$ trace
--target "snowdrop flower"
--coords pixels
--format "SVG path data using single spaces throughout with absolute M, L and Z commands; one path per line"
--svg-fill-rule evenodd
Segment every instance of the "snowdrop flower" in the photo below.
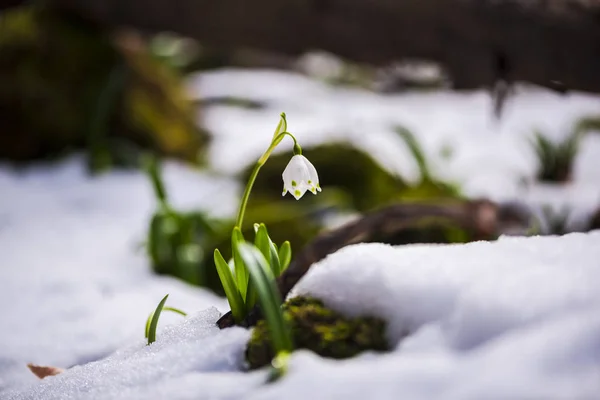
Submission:
M 316 169 L 308 159 L 300 154 L 297 154 L 293 156 L 282 174 L 284 185 L 282 196 L 283 196 L 289 191 L 297 200 L 301 198 L 307 190 L 315 194 L 321 191 L 318 175 Z

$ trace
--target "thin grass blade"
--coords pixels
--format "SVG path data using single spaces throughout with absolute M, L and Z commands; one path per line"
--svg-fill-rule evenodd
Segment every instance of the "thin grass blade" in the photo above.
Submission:
M 167 299 L 169 295 L 168 293 L 160 302 L 152 315 L 147 331 L 147 340 L 148 338 L 147 344 L 149 345 L 156 341 L 156 331 L 161 312 Z
M 418 166 L 420 172 L 422 181 L 428 182 L 432 180 L 430 171 L 425 154 L 420 144 L 409 130 L 403 127 L 397 127 L 396 131 L 403 140 L 407 146 L 411 154 L 415 160 Z
M 162 310 L 165 311 L 169 311 L 180 314 L 181 315 L 185 317 L 188 314 L 183 311 L 179 309 L 172 307 L 164 306 Z M 146 322 L 145 331 L 145 336 L 146 340 L 148 338 L 151 321 L 155 313 L 153 311 L 149 316 Z

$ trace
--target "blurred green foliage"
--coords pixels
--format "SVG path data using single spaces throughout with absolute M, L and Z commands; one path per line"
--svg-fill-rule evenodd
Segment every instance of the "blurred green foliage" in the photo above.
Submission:
M 272 155 L 262 169 L 256 180 L 246 211 L 245 224 L 242 228 L 243 237 L 254 237 L 254 223 L 263 223 L 269 227 L 269 235 L 275 243 L 290 242 L 294 253 L 298 252 L 322 230 L 327 227 L 327 217 L 343 213 L 364 213 L 385 205 L 405 201 L 462 201 L 456 188 L 435 179 L 429 171 L 428 163 L 418 143 L 411 137 L 412 154 L 419 154 L 417 162 L 422 171 L 422 180 L 416 184 L 410 185 L 381 167 L 370 155 L 348 144 L 336 143 L 304 148 L 304 152 L 318 170 L 323 192 L 316 196 L 307 193 L 301 202 L 281 196 L 282 172 L 292 156 L 291 152 Z M 157 164 L 151 163 L 149 170 L 159 205 L 150 225 L 148 241 L 148 251 L 155 271 L 176 276 L 190 282 L 209 287 L 218 293 L 224 293 L 216 274 L 212 251 L 216 248 L 220 249 L 225 260 L 231 259 L 230 234 L 234 221 L 212 220 L 200 212 L 182 212 L 174 210 L 167 202 L 167 197 Z M 385 233 L 370 240 L 398 244 L 424 242 L 467 242 L 471 239 L 468 233 L 457 227 L 425 218 L 392 237 Z M 241 173 L 240 180 L 245 183 L 251 172 L 250 168 Z
M 600 132 L 600 117 L 596 116 L 590 116 L 579 119 L 574 125 L 571 132 L 566 138 L 561 141 L 552 141 L 539 131 L 535 131 L 531 144 L 536 153 L 538 160 L 538 165 L 537 180 L 549 182 L 566 182 L 571 180 L 572 174 L 573 164 L 580 148 L 580 144 L 586 134 L 590 132 Z
M 411 155 L 417 164 L 420 175 L 420 181 L 416 184 L 410 186 L 402 192 L 401 199 L 406 200 L 421 200 L 429 201 L 433 199 L 440 200 L 459 199 L 462 197 L 458 185 L 445 182 L 435 177 L 431 170 L 427 157 L 421 145 L 416 138 L 413 133 L 404 127 L 399 126 L 395 128 L 396 132 L 404 142 Z
M 581 133 L 576 131 L 560 142 L 555 142 L 547 138 L 542 133 L 535 131 L 532 145 L 536 153 L 539 164 L 537 178 L 542 181 L 553 182 L 565 182 L 571 180 L 573 163 L 579 149 L 579 144 L 581 137 Z
M 146 246 L 147 252 L 155 272 L 159 274 L 166 274 L 175 276 L 193 284 L 209 287 L 219 293 L 223 292 L 212 259 L 212 252 L 218 242 L 229 236 L 231 224 L 225 221 L 210 219 L 203 213 L 199 211 L 185 212 L 177 211 L 169 204 L 159 165 L 155 157 L 145 157 L 145 163 L 148 174 L 152 182 L 158 205 L 157 210 L 150 221 Z
M 22 162 L 34 159 L 59 157 L 75 149 L 89 149 L 91 168 L 98 171 L 112 164 L 137 163 L 137 147 L 150 148 L 160 154 L 173 156 L 196 162 L 208 138 L 196 125 L 193 107 L 184 94 L 180 76 L 151 55 L 143 41 L 133 34 L 107 35 L 87 21 L 37 5 L 29 5 L 3 12 L 0 29 L 0 118 L 4 129 L 0 136 L 0 159 Z

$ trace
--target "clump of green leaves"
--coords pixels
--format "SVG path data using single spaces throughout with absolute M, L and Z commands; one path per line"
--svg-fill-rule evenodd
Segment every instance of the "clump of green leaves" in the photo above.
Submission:
M 294 140 L 294 156 L 283 174 L 286 186 L 286 172 L 291 181 L 291 187 L 297 186 L 293 195 L 297 200 L 309 189 L 315 194 L 320 191 L 318 175 L 314 167 L 302 154 L 302 150 L 293 135 L 287 131 L 287 123 L 283 112 L 269 146 L 256 163 L 245 189 L 231 237 L 232 258 L 227 262 L 218 248 L 214 250 L 214 261 L 217 272 L 231 308 L 231 312 L 236 322 L 240 324 L 258 301 L 268 324 L 272 337 L 273 350 L 276 356 L 273 362 L 274 372 L 271 377 L 275 379 L 285 372 L 287 356 L 293 349 L 288 328 L 280 310 L 281 300 L 274 280 L 289 266 L 291 259 L 291 244 L 285 240 L 279 248 L 269 236 L 266 226 L 262 224 L 254 224 L 255 236 L 254 243 L 250 244 L 245 241 L 241 229 L 249 196 L 259 171 L 275 148 L 288 135 Z M 172 222 L 175 215 L 166 202 L 166 193 L 155 163 L 150 162 L 148 167 L 161 207 L 159 218 L 170 218 Z M 164 307 L 165 297 L 161 302 L 147 324 L 148 340 L 153 339 L 159 316 Z M 159 219 L 160 225 L 155 234 L 159 239 L 166 238 L 167 244 L 173 244 L 171 232 L 165 230 L 163 221 Z M 170 254 L 180 245 L 189 245 L 188 241 L 179 241 L 180 237 L 176 236 L 174 246 L 168 248 Z M 206 230 L 210 229 L 210 224 L 204 223 Z M 182 261 L 175 257 L 177 262 Z
M 553 182 L 565 182 L 571 179 L 573 163 L 579 149 L 579 145 L 582 135 L 580 131 L 576 131 L 560 142 L 555 142 L 549 139 L 541 133 L 536 131 L 531 142 L 537 156 L 539 163 L 537 178 L 542 181 Z
M 205 262 L 205 249 L 212 247 L 222 237 L 225 224 L 223 222 L 209 219 L 202 212 L 181 212 L 176 210 L 169 204 L 166 190 L 160 173 L 158 161 L 154 157 L 146 156 L 145 161 L 146 169 L 151 180 L 158 203 L 157 210 L 151 220 L 147 239 L 146 248 L 155 272 L 161 274 L 168 274 L 182 279 L 190 283 L 209 287 L 218 292 L 220 288 L 216 287 Z
M 573 161 L 577 153 L 580 135 L 576 134 L 571 135 L 561 142 L 556 143 L 547 138 L 539 132 L 535 132 L 533 141 L 533 145 L 540 164 L 537 176 L 539 180 L 554 182 L 565 182 L 571 179 Z
M 232 259 L 227 263 L 217 248 L 214 252 L 215 265 L 230 305 L 233 316 L 237 322 L 241 322 L 247 314 L 256 304 L 257 296 L 255 285 L 251 282 L 247 264 L 240 253 L 240 246 L 246 242 L 239 227 L 234 227 L 232 234 Z M 255 235 L 254 246 L 268 262 L 264 264 L 268 270 L 267 275 L 275 279 L 289 266 L 291 259 L 291 247 L 288 241 L 284 242 L 280 248 L 270 239 L 265 224 L 255 224 Z

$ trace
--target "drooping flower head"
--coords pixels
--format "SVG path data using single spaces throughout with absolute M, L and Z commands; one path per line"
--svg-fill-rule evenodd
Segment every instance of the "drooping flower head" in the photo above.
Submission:
M 297 154 L 293 156 L 282 174 L 284 185 L 282 196 L 289 192 L 298 200 L 304 195 L 307 190 L 315 194 L 321 191 L 317 171 L 307 158 L 300 154 Z

